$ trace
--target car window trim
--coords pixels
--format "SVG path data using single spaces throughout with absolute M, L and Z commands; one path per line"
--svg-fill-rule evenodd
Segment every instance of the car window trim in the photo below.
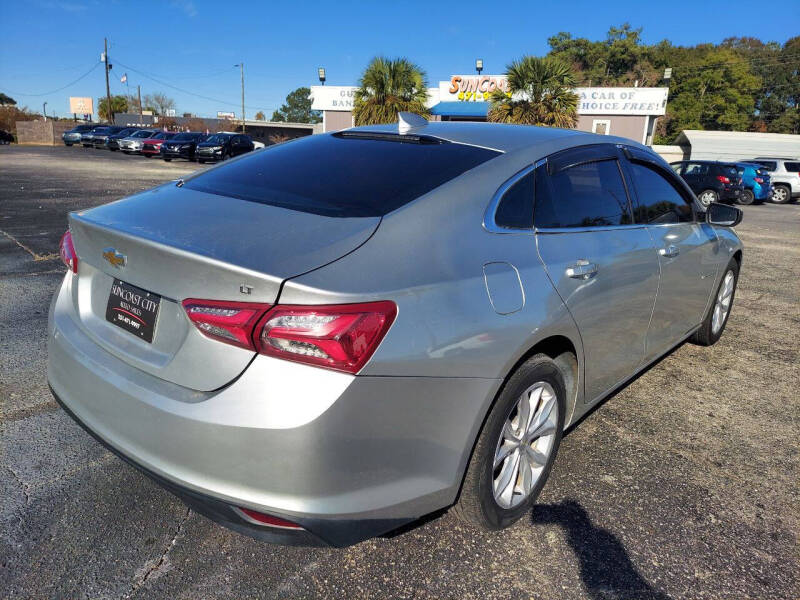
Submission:
M 490 233 L 501 234 L 532 234 L 534 227 L 518 228 L 511 228 L 498 225 L 495 220 L 498 207 L 504 196 L 518 181 L 531 174 L 540 166 L 546 164 L 547 160 L 545 157 L 527 166 L 513 175 L 502 184 L 493 195 L 484 213 L 483 224 L 483 228 Z M 531 199 L 531 203 L 535 204 L 535 182 L 534 184 L 534 195 Z
M 609 151 L 608 153 L 600 152 L 588 159 L 570 163 L 565 166 L 551 169 L 549 157 L 545 159 L 548 164 L 546 171 L 548 178 L 557 173 L 566 169 L 594 162 L 612 160 L 616 162 L 620 177 L 626 194 L 628 215 L 633 223 L 627 224 L 569 227 L 536 227 L 536 210 L 534 204 L 534 233 L 546 234 L 551 233 L 585 232 L 589 231 L 608 230 L 641 227 L 641 224 L 634 223 L 633 197 L 627 181 L 626 170 L 621 161 L 622 157 L 620 145 L 608 143 L 578 146 L 555 153 L 568 156 L 571 151 L 584 150 L 588 148 Z
M 622 153 L 627 161 L 623 168 L 625 179 L 630 179 L 631 183 L 629 190 L 631 194 L 631 203 L 635 202 L 637 210 L 641 208 L 639 201 L 638 192 L 635 188 L 632 174 L 627 167 L 627 163 L 639 163 L 653 169 L 667 180 L 684 200 L 688 201 L 692 209 L 692 219 L 689 223 L 699 223 L 699 217 L 704 211 L 700 210 L 694 194 L 682 176 L 661 164 L 655 157 L 650 157 L 645 153 L 634 148 L 635 153 L 629 151 L 629 147 L 621 146 Z M 668 226 L 687 224 L 687 222 L 667 223 L 656 224 L 640 223 L 649 226 Z M 636 211 L 634 211 L 634 220 L 636 220 Z M 684 163 L 687 167 L 689 162 Z

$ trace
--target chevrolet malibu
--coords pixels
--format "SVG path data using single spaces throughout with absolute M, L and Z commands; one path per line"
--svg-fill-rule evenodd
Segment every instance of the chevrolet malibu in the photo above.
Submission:
M 110 204 L 71 214 L 60 252 L 69 268 L 50 308 L 48 381 L 63 409 L 106 446 L 175 493 L 201 513 L 234 530 L 271 542 L 344 546 L 394 530 L 448 506 L 467 523 L 490 531 L 507 527 L 526 513 L 547 481 L 564 429 L 684 340 L 707 346 L 720 339 L 732 308 L 743 250 L 732 228 L 742 219 L 739 208 L 712 203 L 704 210 L 684 182 L 652 151 L 630 140 L 557 129 L 478 123 L 429 123 L 402 113 L 400 125 L 357 128 L 283 143 Z

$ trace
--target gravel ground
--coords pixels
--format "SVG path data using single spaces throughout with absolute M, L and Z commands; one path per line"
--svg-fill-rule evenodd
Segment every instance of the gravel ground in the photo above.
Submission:
M 800 296 L 800 204 L 749 206 L 738 232 L 747 246 L 736 303 L 723 339 L 711 349 L 683 345 L 597 409 L 565 437 L 550 480 L 533 513 L 506 532 L 488 534 L 471 531 L 446 513 L 396 537 L 371 540 L 347 549 L 283 548 L 263 544 L 227 531 L 200 516 L 102 448 L 67 417 L 52 400 L 45 381 L 47 305 L 64 271 L 55 255 L 67 211 L 96 205 L 180 176 L 197 167 L 191 163 L 169 163 L 81 148 L 27 148 L 0 146 L 0 576 L 0 596 L 11 598 L 345 598 L 693 598 L 798 598 L 800 594 L 798 463 Z

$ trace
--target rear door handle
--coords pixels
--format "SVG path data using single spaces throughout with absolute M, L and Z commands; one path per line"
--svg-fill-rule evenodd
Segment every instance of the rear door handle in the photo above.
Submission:
M 598 272 L 598 265 L 594 263 L 591 263 L 587 260 L 581 259 L 576 262 L 576 264 L 566 269 L 566 275 L 571 278 L 582 279 L 587 279 L 594 275 Z
M 659 254 L 664 257 L 671 258 L 679 255 L 679 249 L 674 245 L 670 245 L 665 248 L 659 249 Z

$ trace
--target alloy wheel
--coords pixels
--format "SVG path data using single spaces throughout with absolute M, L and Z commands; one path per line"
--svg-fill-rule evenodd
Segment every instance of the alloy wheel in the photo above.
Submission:
M 724 277 L 723 282 L 718 293 L 712 317 L 712 333 L 717 334 L 724 324 L 730 310 L 735 284 L 735 277 L 732 270 L 728 270 Z
M 558 404 L 555 391 L 549 383 L 540 381 L 527 388 L 521 395 L 505 422 L 496 448 L 493 465 L 493 487 L 494 499 L 500 507 L 507 509 L 517 506 L 528 498 L 546 467 L 553 447 L 558 419 Z
M 713 192 L 707 191 L 702 193 L 698 199 L 702 205 L 706 207 L 710 205 L 715 200 L 715 196 Z
M 774 188 L 772 197 L 772 201 L 776 203 L 783 203 L 787 201 L 788 192 L 787 189 L 781 186 L 779 186 Z

